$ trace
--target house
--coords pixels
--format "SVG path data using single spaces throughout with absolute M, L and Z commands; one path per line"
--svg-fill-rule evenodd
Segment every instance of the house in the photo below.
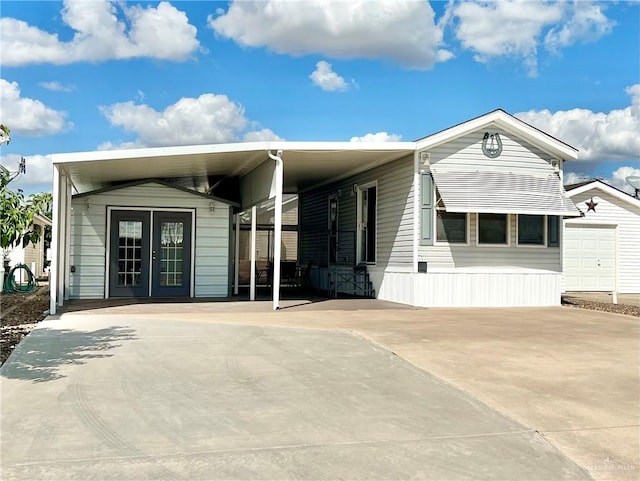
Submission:
M 564 287 L 566 291 L 602 291 L 614 293 L 635 294 L 640 293 L 640 255 L 638 254 L 640 234 L 640 200 L 599 180 L 593 180 L 565 186 L 568 194 L 582 213 L 581 217 L 564 220 L 564 263 L 565 283 Z
M 297 259 L 308 275 L 308 285 L 332 293 L 361 294 L 417 306 L 533 306 L 559 304 L 562 290 L 562 217 L 581 215 L 562 188 L 562 162 L 578 158 L 574 148 L 499 109 L 413 142 L 258 142 L 59 154 L 53 155 L 54 181 L 53 266 L 51 280 L 51 313 L 67 299 L 85 298 L 185 296 L 196 297 L 224 297 L 238 292 L 241 229 L 249 229 L 250 299 L 256 299 L 258 220 L 266 209 L 273 209 L 273 285 L 280 286 L 283 236 L 283 203 L 297 195 L 298 228 Z M 279 308 L 280 289 L 273 289 L 273 308 Z
M 34 214 L 33 221 L 33 225 L 39 226 L 41 234 L 40 239 L 36 243 L 31 242 L 25 247 L 20 243 L 12 248 L 5 254 L 9 261 L 9 266 L 13 267 L 20 264 L 25 264 L 32 272 L 36 278 L 42 277 L 46 274 L 45 269 L 46 262 L 45 255 L 45 228 L 52 227 L 52 221 L 46 217 L 38 214 Z

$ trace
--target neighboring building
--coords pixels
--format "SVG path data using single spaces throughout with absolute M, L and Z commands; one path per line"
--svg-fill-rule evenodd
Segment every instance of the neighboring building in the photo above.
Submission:
M 593 180 L 576 184 L 565 186 L 568 194 L 582 213 L 582 217 L 564 220 L 564 255 L 565 291 L 598 291 L 639 294 L 640 287 L 640 200 L 599 180 Z
M 361 294 L 417 306 L 514 306 L 559 305 L 562 288 L 561 217 L 580 215 L 561 185 L 563 161 L 577 159 L 577 150 L 499 109 L 414 142 L 261 142 L 62 154 L 54 155 L 54 247 L 52 282 L 52 312 L 68 298 L 105 298 L 117 296 L 163 296 L 224 297 L 238 289 L 241 258 L 249 257 L 250 299 L 255 298 L 260 231 L 271 232 L 260 220 L 267 218 L 273 226 L 264 256 L 273 259 L 273 282 L 279 286 L 281 262 L 292 256 L 282 231 L 293 223 L 282 214 L 282 205 L 297 195 L 297 262 L 308 276 L 306 284 L 333 294 Z M 273 307 L 278 308 L 279 289 L 273 289 Z
M 26 247 L 23 247 L 21 242 L 16 246 L 10 249 L 7 256 L 9 260 L 10 268 L 20 264 L 25 264 L 32 272 L 37 279 L 47 274 L 45 270 L 46 265 L 45 252 L 45 229 L 51 227 L 52 221 L 46 217 L 35 214 L 33 220 L 33 224 L 39 226 L 41 230 L 41 236 L 37 243 L 30 242 Z

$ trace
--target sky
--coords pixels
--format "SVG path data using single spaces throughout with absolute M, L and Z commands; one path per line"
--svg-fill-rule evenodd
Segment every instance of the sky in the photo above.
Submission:
M 51 191 L 51 153 L 264 140 L 314 141 L 412 141 L 499 108 L 579 149 L 579 160 L 565 163 L 565 184 L 596 177 L 632 193 L 624 178 L 640 174 L 640 1 L 630 1 L 424 1 L 331 1 L 309 0 L 127 2 L 104 0 L 26 1 L 1 0 L 0 5 L 0 122 L 11 129 L 11 143 L 0 147 L 0 163 L 14 172 L 21 157 L 26 159 L 26 172 L 10 185 L 30 193 Z

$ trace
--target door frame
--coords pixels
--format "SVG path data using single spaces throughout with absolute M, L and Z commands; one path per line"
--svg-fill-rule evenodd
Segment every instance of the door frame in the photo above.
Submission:
M 378 181 L 376 180 L 357 186 L 356 199 L 356 264 L 364 264 L 374 266 L 377 264 L 378 256 L 378 213 L 379 209 L 378 200 L 379 196 Z M 374 262 L 367 262 L 364 258 L 366 253 L 362 251 L 362 226 L 363 222 L 362 215 L 362 211 L 363 191 L 370 189 L 370 188 L 375 187 L 375 211 L 374 246 Z
M 190 281 L 190 290 L 189 297 L 193 298 L 195 294 L 195 262 L 196 240 L 196 208 L 149 207 L 131 206 L 107 206 L 106 217 L 106 230 L 105 234 L 106 240 L 105 273 L 105 299 L 110 299 L 110 276 L 111 234 L 111 211 L 144 211 L 150 213 L 150 240 L 149 238 L 150 251 L 152 250 L 153 240 L 154 212 L 180 212 L 191 213 L 191 226 Z M 153 278 L 153 264 L 150 257 L 147 297 L 151 298 Z

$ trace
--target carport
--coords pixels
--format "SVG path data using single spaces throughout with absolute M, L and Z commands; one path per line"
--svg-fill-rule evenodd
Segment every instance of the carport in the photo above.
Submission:
M 282 205 L 283 194 L 295 194 L 339 180 L 390 162 L 415 151 L 414 142 L 377 142 L 373 143 L 327 142 L 259 142 L 255 143 L 227 144 L 53 154 L 53 195 L 52 258 L 50 276 L 51 301 L 50 310 L 52 314 L 70 298 L 69 290 L 72 265 L 70 261 L 71 221 L 72 196 L 123 183 L 148 179 L 178 180 L 203 193 L 223 198 L 241 205 L 230 225 L 239 226 L 238 216 L 244 212 L 251 212 L 251 218 L 256 219 L 258 206 L 266 200 L 272 199 L 275 211 L 273 266 L 273 286 L 280 286 L 280 252 Z M 251 300 L 255 299 L 255 259 L 252 259 Z M 272 306 L 274 310 L 279 309 L 279 289 L 273 289 Z M 252 246 L 255 242 L 256 230 L 252 222 Z M 235 179 L 235 189 L 227 187 L 230 179 Z M 237 279 L 237 262 L 236 272 L 230 274 Z

